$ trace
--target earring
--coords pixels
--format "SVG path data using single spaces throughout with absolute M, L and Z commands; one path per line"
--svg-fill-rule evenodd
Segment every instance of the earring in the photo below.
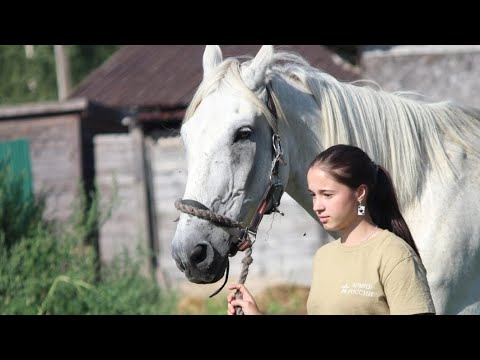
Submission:
M 362 216 L 366 215 L 365 214 L 365 206 L 363 205 L 362 204 L 360 200 L 358 208 L 357 215 Z

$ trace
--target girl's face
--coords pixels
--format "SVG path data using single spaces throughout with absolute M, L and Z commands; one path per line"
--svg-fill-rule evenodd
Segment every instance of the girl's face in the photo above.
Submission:
M 357 190 L 353 190 L 347 186 L 336 181 L 327 173 L 318 167 L 310 168 L 307 174 L 308 189 L 312 197 L 313 203 L 313 208 L 324 228 L 329 231 L 341 231 L 346 229 L 352 225 L 358 217 L 357 213 L 359 202 L 359 198 L 364 195 L 364 190 L 362 186 Z

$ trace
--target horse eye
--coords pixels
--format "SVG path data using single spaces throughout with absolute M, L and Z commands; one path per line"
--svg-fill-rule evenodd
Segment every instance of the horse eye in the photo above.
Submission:
M 234 141 L 235 142 L 243 140 L 247 140 L 250 136 L 252 131 L 250 128 L 246 127 L 241 127 L 237 132 Z

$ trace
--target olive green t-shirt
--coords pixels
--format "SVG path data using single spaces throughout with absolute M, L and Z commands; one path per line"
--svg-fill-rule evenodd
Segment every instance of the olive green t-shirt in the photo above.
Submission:
M 360 244 L 353 246 L 347 246 L 336 240 L 323 246 L 316 252 L 313 262 L 313 272 L 312 283 L 307 303 L 307 314 L 402 314 L 435 313 L 435 310 L 426 276 L 426 271 L 421 261 L 414 251 L 404 240 L 387 230 L 379 230 L 371 238 Z

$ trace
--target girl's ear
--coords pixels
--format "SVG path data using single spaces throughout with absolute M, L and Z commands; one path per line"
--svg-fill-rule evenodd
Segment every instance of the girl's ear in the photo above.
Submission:
M 367 193 L 368 188 L 367 185 L 363 184 L 361 184 L 357 189 L 356 194 L 358 201 L 363 203 L 365 201 Z

